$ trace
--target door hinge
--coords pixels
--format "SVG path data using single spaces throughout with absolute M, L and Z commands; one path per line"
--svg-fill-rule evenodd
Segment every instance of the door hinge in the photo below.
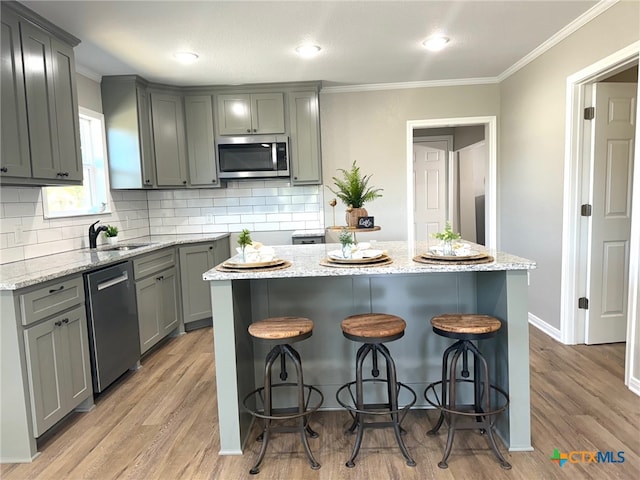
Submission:
M 592 205 L 590 204 L 585 204 L 581 205 L 581 216 L 586 217 L 588 217 L 592 215 Z
M 595 118 L 595 107 L 586 107 L 584 110 L 584 119 L 587 120 L 591 120 Z
M 589 308 L 589 302 L 588 298 L 584 297 L 582 297 L 578 299 L 578 308 L 588 310 Z

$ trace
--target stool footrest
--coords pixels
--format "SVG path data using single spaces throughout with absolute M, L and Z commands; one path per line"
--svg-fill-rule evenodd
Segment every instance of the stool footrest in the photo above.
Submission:
M 448 382 L 439 381 L 428 384 L 424 392 L 424 397 L 427 402 L 434 407 L 444 412 L 457 415 L 476 417 L 481 416 L 494 416 L 506 410 L 509 404 L 509 397 L 506 391 L 495 385 L 489 385 L 490 389 L 498 394 L 503 400 L 502 404 L 488 411 L 484 411 L 478 412 L 474 410 L 461 410 L 443 405 L 438 396 L 436 391 L 436 387 Z M 474 384 L 473 380 L 465 379 L 455 379 L 456 383 L 469 383 Z M 429 396 L 429 392 L 432 392 L 435 397 L 435 401 Z M 466 406 L 473 407 L 473 405 L 459 405 L 462 407 Z
M 271 415 L 267 415 L 262 411 L 248 406 L 247 403 L 251 397 L 257 397 L 262 401 L 264 391 L 264 387 L 257 388 L 246 395 L 242 402 L 245 409 L 253 416 L 264 419 L 277 420 L 285 420 L 298 418 L 310 415 L 318 410 L 323 403 L 324 397 L 321 391 L 315 386 L 304 384 L 304 388 L 306 389 L 304 411 L 300 412 L 298 407 L 272 408 Z M 297 387 L 297 383 L 288 382 L 286 383 L 280 383 L 271 385 L 272 390 L 274 389 L 286 387 L 290 388 Z M 310 408 L 309 404 L 313 395 L 317 396 L 317 400 Z
M 386 415 L 398 413 L 402 413 L 402 420 L 411 407 L 416 403 L 417 397 L 415 391 L 408 386 L 400 382 L 397 382 L 398 389 L 406 391 L 410 393 L 412 397 L 411 401 L 405 405 L 395 410 L 389 410 L 389 404 L 376 403 L 378 404 L 367 404 L 363 405 L 363 409 L 359 409 L 354 395 L 352 389 L 356 382 L 355 380 L 340 387 L 336 393 L 336 399 L 339 404 L 351 413 L 355 413 L 377 415 Z M 350 404 L 339 397 L 345 389 L 349 392 L 351 399 Z M 363 383 L 388 383 L 388 381 L 383 379 L 363 379 Z M 375 410 L 364 409 L 370 406 Z M 387 408 L 384 410 L 380 409 Z

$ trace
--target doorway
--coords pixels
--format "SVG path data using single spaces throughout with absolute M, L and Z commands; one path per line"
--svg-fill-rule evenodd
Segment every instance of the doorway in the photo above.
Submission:
M 414 142 L 416 138 L 424 139 L 426 131 L 434 135 L 442 133 L 443 129 L 467 127 L 481 127 L 484 149 L 486 158 L 484 176 L 484 185 L 483 212 L 484 222 L 480 222 L 484 227 L 484 244 L 491 249 L 498 249 L 497 228 L 497 124 L 495 115 L 485 117 L 467 117 L 408 121 L 406 137 L 407 159 L 407 238 L 412 250 L 416 239 L 417 225 L 416 212 L 416 191 L 414 173 Z M 447 177 L 447 218 L 452 221 L 455 217 L 459 223 L 460 215 L 453 215 L 454 210 L 457 210 L 454 179 L 458 180 L 455 167 L 458 158 L 450 154 L 447 160 L 448 173 L 452 173 Z M 420 240 L 425 235 L 420 234 Z
M 593 84 L 618 74 L 638 64 L 639 41 L 566 78 L 567 79 L 567 132 L 565 160 L 565 184 L 564 188 L 561 304 L 561 317 L 560 340 L 566 344 L 585 343 L 587 318 L 585 309 L 579 308 L 578 302 L 586 281 L 588 269 L 585 265 L 585 259 L 590 249 L 591 236 L 588 225 L 581 216 L 583 204 L 588 204 L 589 196 L 584 193 L 589 192 L 591 187 L 592 172 L 584 170 L 582 161 L 585 151 L 591 146 L 591 137 L 587 136 L 583 124 L 584 107 L 588 105 L 585 101 Z M 629 384 L 630 378 L 638 376 L 632 374 L 635 345 L 633 339 L 637 337 L 638 309 L 637 287 L 640 280 L 639 264 L 640 260 L 640 184 L 640 168 L 638 161 L 639 153 L 637 148 L 634 155 L 635 170 L 632 174 L 635 187 L 631 193 L 631 230 L 629 238 L 629 281 L 623 294 L 628 298 L 626 339 L 627 345 L 625 383 Z M 637 114 L 638 104 L 633 105 Z M 636 122 L 636 136 L 639 128 Z

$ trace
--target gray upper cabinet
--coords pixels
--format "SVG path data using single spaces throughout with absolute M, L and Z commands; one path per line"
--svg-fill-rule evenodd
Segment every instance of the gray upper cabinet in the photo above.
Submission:
M 320 133 L 319 111 L 317 91 L 296 91 L 288 94 L 290 133 L 290 142 L 289 149 L 291 164 L 291 183 L 295 185 L 322 184 Z
M 217 96 L 218 125 L 218 134 L 223 135 L 268 134 L 285 133 L 284 108 L 284 102 L 283 93 L 240 93 L 238 94 L 226 94 Z
M 0 42 L 2 67 L 0 71 L 1 104 L 0 109 L 2 113 L 2 146 L 0 162 L 1 175 L 25 178 L 31 177 L 31 170 L 26 105 L 21 45 L 18 19 L 12 12 L 3 10 L 1 20 L 1 38 Z
M 151 130 L 150 107 L 150 99 L 146 81 L 135 75 L 103 77 L 101 85 L 101 89 L 106 131 L 109 161 L 110 185 L 112 189 L 131 189 L 155 187 L 154 155 Z
M 41 27 L 44 22 L 39 18 L 33 22 L 28 16 L 30 11 L 19 4 L 2 5 L 3 98 L 2 113 L 3 160 L 1 180 L 3 184 L 53 185 L 58 184 L 82 184 L 82 163 L 80 151 L 78 112 L 73 47 L 80 41 L 51 25 L 46 25 L 47 30 Z M 31 176 L 25 163 L 25 157 L 27 150 L 30 158 Z M 27 121 L 25 126 L 22 102 L 26 102 Z M 25 141 L 28 137 L 29 148 L 25 150 Z M 12 90 L 18 94 L 10 99 Z M 7 146 L 4 146 L 4 140 L 9 138 Z M 20 33 L 18 42 L 17 29 L 18 25 Z M 5 150 L 9 157 L 5 160 Z M 5 100 L 8 108 L 5 113 Z M 20 61 L 23 69 L 20 73 Z M 5 65 L 10 65 L 6 72 Z
M 151 92 L 152 129 L 155 156 L 156 178 L 158 187 L 166 187 L 187 186 L 187 164 L 183 101 L 182 96 L 178 94 Z
M 216 167 L 215 156 L 214 131 L 212 101 L 212 97 L 208 95 L 188 95 L 184 97 L 189 175 L 189 185 L 194 186 L 219 186 Z

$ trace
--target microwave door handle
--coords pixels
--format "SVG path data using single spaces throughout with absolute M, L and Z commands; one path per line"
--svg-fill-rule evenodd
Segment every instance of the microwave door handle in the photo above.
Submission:
M 278 168 L 277 159 L 277 144 L 276 142 L 272 142 L 271 146 L 272 152 L 271 151 L 272 157 L 273 171 L 277 173 Z

